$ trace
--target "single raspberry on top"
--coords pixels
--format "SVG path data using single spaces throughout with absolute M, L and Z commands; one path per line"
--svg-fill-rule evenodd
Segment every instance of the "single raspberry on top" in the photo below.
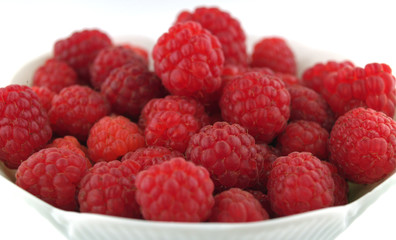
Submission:
M 231 188 L 231 189 L 224 191 L 220 193 L 215 196 L 215 204 L 212 210 L 211 215 L 209 219 L 210 222 L 245 222 L 260 221 L 269 219 L 269 216 L 265 209 L 261 206 L 260 202 L 250 193 L 239 188 Z
M 77 211 L 78 204 L 77 206 L 76 196 L 77 186 L 88 169 L 85 158 L 75 152 L 62 148 L 45 148 L 33 154 L 18 167 L 16 174 L 16 184 L 27 191 L 48 203 L 54 206 L 66 210 Z
M 57 93 L 59 93 L 62 88 L 73 85 L 78 84 L 78 80 L 77 75 L 73 68 L 72 68 L 67 64 L 65 62 L 54 59 L 48 59 L 45 63 L 36 70 L 33 77 L 33 86 L 44 86 Z
M 395 155 L 396 143 L 396 122 L 391 118 L 382 113 L 369 108 L 355 108 L 338 118 L 332 129 L 329 142 L 330 160 L 339 170 L 341 175 L 347 179 L 356 183 L 363 184 L 368 184 L 376 182 L 388 176 L 393 173 L 396 167 L 396 159 Z
M 366 65 L 364 69 L 359 67 L 346 67 L 327 75 L 323 82 L 323 87 L 321 92 L 336 116 L 340 116 L 352 109 L 358 107 L 368 107 L 378 111 L 382 111 L 390 117 L 394 117 L 396 102 L 396 80 L 392 73 L 391 69 L 387 64 L 371 63 Z
M 78 85 L 74 85 L 62 89 L 60 93 L 53 98 L 49 112 L 49 117 L 53 131 L 61 136 L 70 135 L 74 136 L 80 141 L 84 143 L 93 124 L 101 118 L 109 114 L 110 112 L 110 106 L 106 98 L 99 93 L 88 87 Z
M 101 87 L 101 92 L 108 100 L 112 107 L 112 111 L 118 114 L 133 118 L 137 118 L 139 116 L 142 109 L 148 101 L 154 98 L 158 98 L 163 96 L 165 92 L 161 83 L 161 80 L 152 72 L 148 71 L 146 67 L 141 65 L 137 65 L 134 63 L 128 63 L 113 70 L 106 79 Z
M 286 156 L 280 157 L 274 161 L 269 177 L 267 188 L 272 210 L 279 216 L 285 216 L 309 211 L 327 207 L 333 206 L 334 202 L 334 182 L 330 171 L 328 167 L 322 164 L 321 160 L 306 152 L 294 152 Z
M 125 117 L 116 115 L 112 115 L 110 116 L 106 116 L 102 118 L 94 124 L 89 132 L 87 143 L 88 150 L 91 160 L 95 162 L 117 160 L 127 153 L 135 150 L 145 145 L 145 141 L 142 132 L 136 124 Z
M 286 73 L 290 74 L 295 75 L 297 70 L 297 66 L 294 54 L 285 39 L 278 37 L 265 37 L 256 42 L 253 49 L 251 66 L 256 67 L 267 67 L 271 69 L 276 72 Z
M 328 61 L 324 63 L 322 63 L 322 62 L 314 64 L 314 65 L 308 68 L 303 72 L 302 79 L 302 84 L 307 87 L 312 89 L 321 94 L 321 90 L 323 86 L 323 81 L 324 79 L 329 73 L 337 71 L 345 67 L 354 67 L 354 64 L 352 62 L 348 61 L 336 62 L 338 61 Z
M 269 143 L 285 128 L 290 115 L 290 95 L 282 81 L 278 77 L 266 74 L 261 74 L 257 72 L 248 72 L 234 79 L 224 87 L 219 103 L 223 119 L 232 123 L 237 123 L 248 129 L 249 133 L 257 139 L 265 143 Z
M 201 124 L 203 127 L 209 123 L 209 118 L 205 111 L 205 109 L 203 105 L 195 99 L 187 97 L 171 95 L 168 95 L 163 98 L 155 98 L 150 100 L 143 108 L 140 115 L 139 120 L 139 126 L 143 129 L 145 129 L 147 124 L 151 119 L 157 112 L 168 111 L 173 111 L 178 112 L 182 114 L 188 114 L 194 116 Z
M 206 221 L 210 215 L 214 202 L 213 192 L 214 186 L 207 170 L 203 167 L 197 165 L 182 158 L 174 158 L 160 164 L 152 166 L 146 170 L 139 172 L 135 181 L 137 190 L 136 195 L 136 200 L 140 207 L 143 217 L 147 220 L 166 221 L 189 222 L 199 222 Z
M 112 41 L 107 34 L 99 30 L 95 29 L 86 29 L 84 30 L 75 32 L 68 37 L 57 41 L 54 45 L 53 51 L 55 59 L 60 60 L 65 62 L 74 69 L 77 73 L 80 79 L 89 82 L 90 77 L 89 68 L 92 63 L 100 50 L 107 47 L 112 45 Z
M 57 94 L 46 87 L 44 87 L 32 86 L 31 88 L 37 95 L 41 104 L 47 112 L 47 114 L 51 107 L 51 104 L 53 97 Z
M 224 61 L 223 51 L 219 40 L 207 30 L 202 27 L 199 23 L 191 21 L 177 23 L 171 27 L 168 32 L 164 34 L 157 40 L 152 53 L 155 71 L 161 79 L 163 84 L 168 91 L 175 95 L 192 96 L 200 98 L 206 95 L 214 92 L 221 87 L 221 77 Z
M 2 161 L 10 168 L 16 168 L 33 153 L 44 147 L 51 138 L 52 134 L 52 130 L 50 126 L 48 116 L 46 111 L 41 104 L 39 98 L 30 87 L 19 85 L 10 85 L 4 88 L 0 88 L 0 161 Z
M 79 184 L 78 201 L 81 212 L 85 212 L 96 213 L 115 216 L 134 218 L 141 218 L 140 210 L 135 198 L 136 189 L 135 182 L 136 176 L 140 169 L 140 165 L 133 161 L 129 161 L 121 162 L 117 160 L 114 160 L 109 162 L 100 162 L 95 164 L 84 176 Z
M 330 131 L 335 121 L 334 113 L 332 111 L 323 96 L 316 92 L 312 89 L 299 85 L 293 85 L 295 86 L 290 86 L 286 89 L 289 91 L 291 98 L 291 102 L 290 121 L 303 120 L 309 121 L 313 121 L 318 123 L 324 128 L 329 131 Z
M 160 146 L 146 146 L 148 147 L 143 147 L 133 151 L 127 153 L 122 157 L 121 161 L 127 161 L 132 160 L 140 164 L 142 170 L 144 170 L 148 168 L 153 165 L 159 164 L 165 161 L 167 161 L 173 158 L 178 157 L 185 157 L 182 153 L 175 150 L 172 150 L 168 148 Z
M 226 122 L 217 122 L 217 123 L 203 127 L 200 131 L 192 136 L 188 145 L 186 152 L 186 158 L 196 164 L 204 166 L 209 172 L 217 190 L 222 190 L 234 187 L 243 188 L 253 187 L 258 182 L 258 165 L 257 160 L 258 154 L 254 138 L 242 127 L 238 124 L 230 124 Z
M 309 152 L 318 158 L 324 160 L 328 160 L 328 144 L 329 134 L 327 130 L 321 127 L 318 123 L 310 121 L 300 120 L 294 122 L 290 122 L 282 133 L 278 136 L 277 141 L 277 146 L 281 151 L 281 155 L 287 155 L 293 152 Z
M 178 15 L 176 22 L 195 21 L 201 24 L 203 28 L 208 30 L 219 39 L 224 53 L 225 63 L 246 66 L 248 61 L 246 46 L 246 36 L 238 20 L 225 11 L 215 7 L 210 8 L 204 7 L 197 7 L 194 12 L 184 11 Z
M 93 62 L 90 68 L 91 81 L 92 86 L 99 91 L 103 83 L 109 75 L 111 71 L 128 63 L 147 68 L 147 64 L 141 56 L 131 49 L 127 47 L 116 45 L 118 46 L 110 46 L 101 50 L 96 57 Z

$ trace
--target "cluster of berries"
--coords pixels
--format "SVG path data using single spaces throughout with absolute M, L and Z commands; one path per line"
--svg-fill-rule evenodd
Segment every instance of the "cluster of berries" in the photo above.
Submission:
M 300 79 L 296 74 L 297 64 L 293 52 L 285 40 L 279 37 L 266 37 L 255 43 L 252 54 L 247 53 L 245 44 L 246 36 L 239 22 L 228 13 L 218 8 L 201 7 L 192 12 L 184 11 L 179 14 L 173 26 L 157 40 L 150 59 L 147 50 L 135 45 L 114 43 L 107 34 L 99 30 L 78 31 L 54 44 L 53 55 L 35 71 L 31 86 L 11 85 L 0 89 L 0 160 L 8 167 L 16 170 L 16 184 L 51 205 L 66 210 L 159 221 L 210 222 L 244 222 L 265 220 L 348 203 L 348 181 L 360 184 L 370 184 L 384 179 L 394 172 L 396 165 L 396 123 L 393 119 L 396 101 L 395 78 L 387 64 L 371 63 L 362 68 L 355 66 L 351 61 L 318 63 L 306 69 Z M 153 61 L 154 69 L 150 69 L 149 61 Z

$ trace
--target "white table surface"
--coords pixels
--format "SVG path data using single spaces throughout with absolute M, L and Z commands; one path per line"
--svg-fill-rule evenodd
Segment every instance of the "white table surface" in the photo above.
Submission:
M 396 69 L 396 58 L 395 9 L 392 1 L 344 1 L 340 0 L 326 1 L 225 1 L 129 1 L 125 0 L 101 1 L 82 1 L 18 0 L 14 1 L 0 0 L 0 86 L 6 86 L 18 69 L 26 62 L 44 53 L 51 51 L 53 43 L 58 39 L 67 36 L 72 32 L 79 29 L 96 27 L 105 31 L 111 36 L 140 35 L 155 39 L 168 29 L 179 12 L 184 9 L 192 10 L 197 6 L 219 6 L 239 19 L 247 35 L 262 36 L 278 35 L 317 48 L 341 54 L 360 66 L 372 62 L 383 62 Z M 18 201 L 7 196 L 0 185 L 0 239 L 35 239 L 40 238 L 65 240 L 52 225 L 28 206 L 22 204 L 15 207 Z M 360 217 L 343 233 L 337 238 L 338 240 L 355 239 L 396 239 L 395 232 L 394 215 L 396 215 L 396 187 L 384 195 Z

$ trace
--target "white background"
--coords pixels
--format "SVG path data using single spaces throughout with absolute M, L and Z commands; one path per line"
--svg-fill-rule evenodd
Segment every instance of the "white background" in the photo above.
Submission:
M 189 1 L 130 1 L 124 0 L 102 1 L 79 1 L 75 0 L 67 1 L 22 0 L 12 1 L 0 0 L 0 86 L 7 85 L 15 73 L 24 63 L 46 52 L 51 52 L 54 41 L 68 36 L 74 31 L 86 28 L 100 28 L 111 36 L 140 35 L 154 40 L 167 30 L 181 10 L 187 9 L 192 10 L 197 6 L 218 6 L 229 12 L 239 20 L 248 35 L 261 36 L 277 35 L 295 41 L 303 43 L 313 48 L 325 50 L 341 54 L 360 66 L 372 62 L 383 62 L 396 69 L 396 60 L 395 7 L 392 1 L 344 1 L 340 0 L 326 1 Z M 6 205 L 16 203 L 7 200 L 7 193 L 0 192 L 3 201 L 0 201 L 0 223 L 1 239 L 42 238 L 44 233 L 49 239 L 65 239 L 48 222 L 27 206 L 22 206 L 18 211 Z M 345 231 L 338 239 L 363 238 L 396 239 L 394 223 L 396 191 L 393 187 L 390 192 L 384 195 Z

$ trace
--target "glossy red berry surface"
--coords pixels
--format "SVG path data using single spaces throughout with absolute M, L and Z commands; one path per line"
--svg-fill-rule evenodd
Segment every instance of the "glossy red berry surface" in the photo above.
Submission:
M 161 79 L 164 86 L 172 94 L 177 95 L 201 97 L 214 92 L 221 87 L 221 77 L 224 61 L 224 56 L 221 44 L 217 38 L 207 30 L 202 27 L 198 22 L 188 21 L 175 24 L 170 28 L 168 32 L 164 34 L 157 40 L 152 53 L 155 71 Z
M 355 108 L 338 118 L 331 132 L 329 142 L 330 158 L 330 162 L 337 166 L 342 176 L 351 181 L 358 183 L 367 184 L 376 182 L 386 177 L 394 171 L 396 166 L 396 159 L 394 154 L 396 145 L 395 137 L 396 131 L 396 122 L 385 114 L 368 108 Z
M 52 130 L 50 126 L 48 116 L 46 111 L 41 104 L 39 98 L 30 87 L 19 85 L 10 85 L 4 88 L 0 88 L 0 159 L 7 167 L 15 169 L 32 154 L 45 146 L 52 136 Z
M 174 158 L 160 164 L 152 166 L 146 170 L 142 171 L 138 174 L 135 182 L 137 188 L 136 199 L 141 209 L 143 217 L 147 220 L 186 222 L 199 222 L 206 221 L 210 215 L 214 202 L 213 192 L 214 186 L 209 174 L 205 168 L 194 164 L 182 158 Z

